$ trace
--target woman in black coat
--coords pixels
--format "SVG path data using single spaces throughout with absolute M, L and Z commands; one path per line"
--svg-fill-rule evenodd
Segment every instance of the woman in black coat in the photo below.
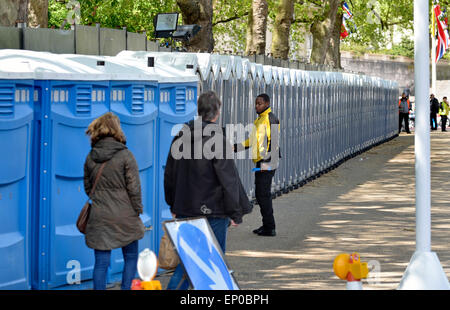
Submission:
M 125 136 L 122 131 L 118 117 L 112 113 L 108 112 L 91 123 L 86 132 L 90 136 L 92 148 L 86 159 L 84 166 L 84 185 L 86 194 L 90 196 L 92 187 L 102 164 L 106 163 L 101 174 L 94 192 L 91 198 L 92 205 L 86 229 L 85 240 L 88 247 L 94 249 L 95 257 L 95 262 L 93 278 L 94 282 L 94 289 L 105 289 L 107 270 L 109 266 L 112 249 L 121 248 L 124 256 L 124 268 L 121 289 L 130 289 L 132 281 L 136 274 L 138 253 L 138 240 L 144 237 L 144 225 L 139 216 L 143 211 L 139 173 L 136 161 L 132 153 L 127 149 Z

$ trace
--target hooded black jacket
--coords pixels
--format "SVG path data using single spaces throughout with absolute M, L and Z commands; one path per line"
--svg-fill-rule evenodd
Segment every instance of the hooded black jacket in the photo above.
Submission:
M 252 208 L 241 182 L 233 159 L 226 159 L 225 151 L 232 151 L 225 137 L 223 128 L 213 123 L 201 122 L 198 120 L 187 123 L 174 139 L 168 156 L 164 173 L 164 183 L 165 199 L 171 210 L 176 216 L 189 217 L 201 216 L 212 217 L 229 217 L 237 224 L 241 223 L 243 215 L 251 212 Z M 211 145 L 216 146 L 222 144 L 223 156 L 215 155 L 211 157 L 200 152 L 195 156 L 195 147 L 208 149 Z M 176 155 L 177 151 L 184 152 L 184 156 Z M 212 130 L 208 133 L 204 131 L 206 126 Z M 212 151 L 215 152 L 215 147 L 211 147 Z
M 109 250 L 125 246 L 144 237 L 144 225 L 139 216 L 143 211 L 140 180 L 138 166 L 133 155 L 124 144 L 117 141 L 111 137 L 107 137 L 98 141 L 92 148 L 86 159 L 84 167 L 84 182 L 85 192 L 89 196 L 97 174 L 102 163 L 106 162 L 105 166 L 94 193 L 91 198 L 92 205 L 86 230 L 85 241 L 88 247 L 99 250 Z

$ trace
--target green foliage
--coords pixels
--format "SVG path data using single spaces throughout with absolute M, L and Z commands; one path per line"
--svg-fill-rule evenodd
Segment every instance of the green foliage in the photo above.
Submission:
M 246 38 L 246 31 L 248 16 L 251 6 L 251 0 L 240 0 L 238 5 L 236 5 L 236 0 L 214 0 L 213 3 L 214 12 L 213 21 L 213 32 L 215 43 L 215 51 L 223 53 L 229 52 L 235 54 L 239 53 L 241 51 L 245 50 Z
M 51 28 L 61 28 L 61 27 L 65 20 L 69 11 L 66 7 L 66 1 L 49 0 L 48 5 L 48 27 Z M 70 28 L 70 27 L 69 23 L 65 28 Z
M 171 12 L 179 10 L 175 0 L 166 0 L 162 1 L 156 0 L 79 0 L 81 5 L 81 23 L 87 25 L 98 23 L 103 27 L 116 28 L 121 28 L 126 27 L 129 32 L 141 32 L 146 31 L 149 36 L 153 38 L 153 18 L 159 13 Z
M 80 24 L 85 25 L 94 25 L 98 22 L 102 27 L 109 28 L 120 28 L 126 27 L 129 32 L 141 32 L 146 31 L 149 38 L 153 38 L 153 30 L 154 32 L 153 20 L 154 16 L 159 13 L 175 12 L 179 11 L 176 0 L 77 0 L 80 4 Z M 49 0 L 49 27 L 52 26 L 59 28 L 63 23 L 71 9 L 66 7 L 70 0 Z
M 354 20 L 357 30 L 341 42 L 341 48 L 359 53 L 372 52 L 412 57 L 414 52 L 412 38 L 404 35 L 399 44 L 395 37 L 413 30 L 413 0 L 346 0 L 354 16 Z M 126 27 L 129 32 L 146 32 L 149 39 L 153 39 L 153 18 L 157 13 L 172 12 L 180 12 L 175 0 L 77 0 L 80 4 L 80 24 L 87 25 L 94 25 L 99 22 L 101 27 L 118 28 Z M 247 22 L 252 0 L 213 0 L 214 13 L 213 22 L 213 32 L 216 44 L 215 52 L 223 52 L 239 53 L 245 50 Z M 308 0 L 295 0 L 294 9 L 294 21 L 291 27 L 292 52 L 300 48 L 311 25 L 315 20 L 323 18 L 328 1 Z M 63 24 L 66 29 L 70 27 L 65 20 L 71 10 L 66 7 L 70 0 L 49 0 L 49 27 L 60 28 Z M 268 28 L 271 29 L 275 19 L 278 0 L 267 0 L 269 8 Z M 446 7 L 450 5 L 450 0 L 440 0 L 441 6 Z M 450 59 L 450 53 L 446 52 L 445 58 Z M 180 15 L 179 22 L 183 19 Z

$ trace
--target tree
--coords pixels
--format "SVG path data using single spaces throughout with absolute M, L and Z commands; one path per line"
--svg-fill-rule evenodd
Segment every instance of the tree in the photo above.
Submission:
M 279 0 L 276 13 L 275 21 L 273 29 L 272 45 L 271 49 L 272 55 L 275 58 L 288 59 L 289 49 L 289 41 L 291 26 L 293 20 L 294 6 L 294 0 Z
M 16 22 L 27 22 L 28 6 L 28 0 L 2 0 L 0 3 L 0 26 L 16 26 Z
M 184 24 L 197 24 L 201 26 L 201 29 L 197 35 L 186 44 L 188 51 L 193 52 L 212 52 L 214 48 L 214 41 L 212 29 L 213 9 L 212 0 L 177 0 L 177 3 L 181 11 Z
M 246 42 L 246 46 L 245 55 L 261 55 L 265 54 L 266 44 L 266 32 L 267 28 L 268 8 L 268 4 L 266 0 L 253 0 L 250 9 L 248 16 L 247 33 Z
M 315 20 L 311 26 L 310 30 L 313 36 L 313 47 L 311 55 L 311 62 L 318 64 L 327 64 L 337 68 L 340 68 L 340 36 L 342 21 L 342 12 L 341 8 L 344 1 L 340 0 L 329 0 L 324 4 L 323 11 L 323 18 Z
M 31 27 L 36 27 L 47 28 L 48 24 L 48 0 L 29 0 L 28 13 L 28 25 Z

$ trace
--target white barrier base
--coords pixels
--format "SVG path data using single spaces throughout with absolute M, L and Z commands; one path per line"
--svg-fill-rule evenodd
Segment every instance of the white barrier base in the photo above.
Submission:
M 450 290 L 450 287 L 448 279 L 441 265 L 437 255 L 435 252 L 418 252 L 416 251 L 412 257 L 398 288 L 400 290 Z
M 346 288 L 348 290 L 363 290 L 362 284 L 361 281 L 347 281 Z

